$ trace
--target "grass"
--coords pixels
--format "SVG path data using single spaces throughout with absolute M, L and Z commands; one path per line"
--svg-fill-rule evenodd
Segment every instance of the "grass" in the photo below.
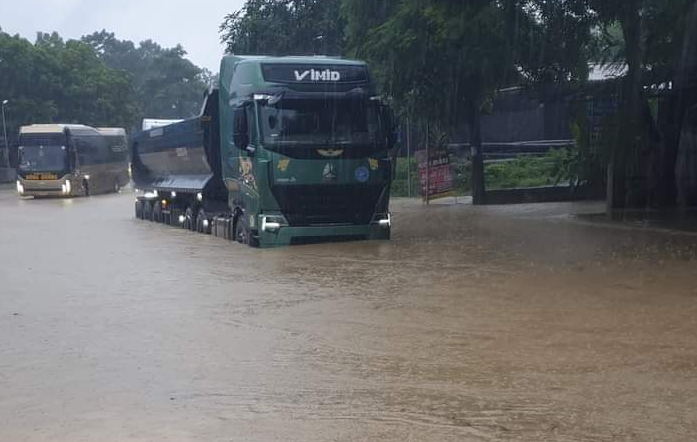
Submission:
M 491 190 L 520 188 L 525 187 L 537 187 L 557 184 L 559 176 L 565 161 L 567 161 L 569 154 L 565 149 L 560 149 L 539 157 L 518 157 L 510 161 L 485 164 L 485 178 L 486 188 Z M 399 197 L 408 196 L 409 183 L 407 179 L 409 168 L 411 173 L 411 197 L 417 197 L 419 188 L 417 166 L 415 159 L 411 158 L 409 163 L 406 158 L 398 158 L 395 178 L 392 188 L 392 196 Z M 471 162 L 465 162 L 451 166 L 453 187 L 455 195 L 466 195 L 470 193 Z

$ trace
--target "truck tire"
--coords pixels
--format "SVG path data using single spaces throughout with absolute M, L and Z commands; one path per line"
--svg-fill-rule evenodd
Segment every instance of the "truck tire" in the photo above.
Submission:
M 232 226 L 232 232 L 231 239 L 241 244 L 247 244 L 248 232 L 248 228 L 243 220 L 244 217 L 243 214 L 238 212 L 233 219 Z
M 162 204 L 160 201 L 156 201 L 154 205 L 152 218 L 154 222 L 161 223 L 163 222 Z
M 135 217 L 138 219 L 142 219 L 143 206 L 143 202 L 139 200 L 136 200 L 135 205 Z
M 202 207 L 198 212 L 196 220 L 196 231 L 203 234 L 211 234 L 211 225 L 209 220 L 208 226 L 204 226 L 204 222 L 207 218 L 205 212 Z
M 183 225 L 184 228 L 189 230 L 194 231 L 196 230 L 196 226 L 195 222 L 194 211 L 191 207 L 187 207 L 184 214 L 185 219 Z
M 240 216 L 237 221 L 234 231 L 235 231 L 235 239 L 238 243 L 247 245 L 251 247 L 259 247 L 258 239 L 254 238 L 252 230 L 249 228 L 248 224 L 244 221 L 244 217 Z
M 152 221 L 152 217 L 153 211 L 152 203 L 148 201 L 145 201 L 143 205 L 142 219 Z

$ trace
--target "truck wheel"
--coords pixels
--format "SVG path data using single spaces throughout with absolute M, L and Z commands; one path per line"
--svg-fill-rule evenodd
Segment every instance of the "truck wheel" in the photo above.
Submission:
M 162 205 L 161 201 L 157 201 L 154 205 L 152 218 L 154 222 L 161 223 L 163 222 Z
M 152 218 L 153 212 L 153 207 L 151 202 L 144 202 L 142 217 L 143 220 L 147 220 L 151 221 L 154 219 Z
M 89 185 L 87 181 L 88 180 L 83 180 L 81 186 L 81 196 L 86 197 L 90 196 Z
M 240 216 L 237 221 L 234 231 L 235 231 L 236 239 L 240 244 L 245 244 L 251 247 L 259 247 L 258 240 L 253 237 L 251 230 L 245 221 L 243 216 Z
M 250 230 L 244 221 L 240 218 L 237 222 L 234 230 L 236 238 L 235 238 L 238 243 L 243 244 L 249 245 L 250 237 Z
M 207 234 L 211 234 L 211 226 L 209 221 L 207 226 L 204 226 L 204 223 L 207 219 L 205 212 L 203 208 L 200 208 L 196 220 L 196 231 L 200 233 Z
M 187 207 L 187 208 L 184 215 L 185 218 L 183 226 L 184 228 L 189 230 L 194 231 L 196 230 L 196 226 L 195 222 L 194 213 L 193 209 L 191 207 Z
M 136 200 L 135 205 L 135 217 L 138 219 L 142 219 L 143 205 L 142 201 L 138 200 Z

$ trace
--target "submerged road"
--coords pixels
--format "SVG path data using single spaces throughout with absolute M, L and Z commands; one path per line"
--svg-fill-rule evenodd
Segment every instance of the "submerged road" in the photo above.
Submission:
M 0 190 L 0 441 L 499 441 L 695 441 L 697 427 L 697 235 L 590 224 L 567 214 L 598 211 L 598 204 L 553 204 L 479 208 L 463 205 L 422 206 L 419 202 L 399 200 L 394 203 L 394 238 L 391 242 L 327 244 L 261 251 L 188 232 L 133 219 L 133 197 L 127 193 L 70 200 L 20 200 L 6 186 Z

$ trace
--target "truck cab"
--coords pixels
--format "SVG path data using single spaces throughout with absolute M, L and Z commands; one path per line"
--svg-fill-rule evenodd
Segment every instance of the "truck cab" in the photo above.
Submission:
M 393 170 L 394 141 L 392 116 L 388 108 L 374 92 L 366 65 L 361 62 L 322 57 L 249 57 L 227 56 L 222 60 L 220 80 L 220 132 L 222 177 L 228 190 L 229 205 L 234 215 L 234 236 L 244 242 L 263 247 L 329 240 L 362 239 L 388 239 L 390 235 L 389 196 Z

